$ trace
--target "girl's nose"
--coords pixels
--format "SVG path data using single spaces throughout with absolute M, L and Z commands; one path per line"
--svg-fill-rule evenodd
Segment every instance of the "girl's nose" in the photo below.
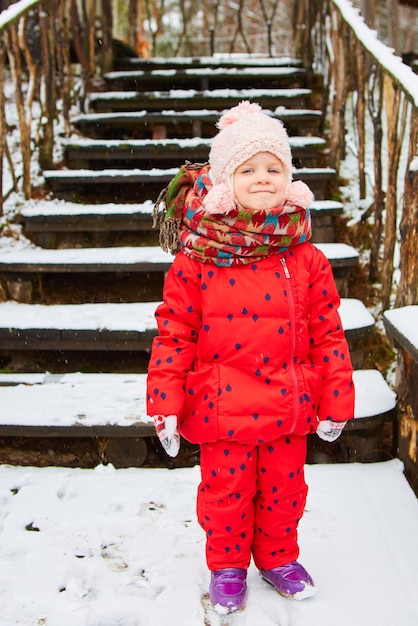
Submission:
M 264 170 L 260 170 L 257 174 L 258 174 L 257 177 L 258 182 L 263 183 L 269 182 L 269 176 L 268 172 Z

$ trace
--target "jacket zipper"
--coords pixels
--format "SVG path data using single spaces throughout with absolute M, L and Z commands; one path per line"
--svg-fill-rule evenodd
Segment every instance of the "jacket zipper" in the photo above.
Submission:
M 292 432 L 296 425 L 299 412 L 299 395 L 298 384 L 294 362 L 294 360 L 296 349 L 296 320 L 294 296 L 290 282 L 291 275 L 287 265 L 285 257 L 281 257 L 280 261 L 282 265 L 285 277 L 289 282 L 288 297 L 289 311 L 289 315 L 291 326 L 291 372 L 294 389 L 294 421 L 292 425 Z

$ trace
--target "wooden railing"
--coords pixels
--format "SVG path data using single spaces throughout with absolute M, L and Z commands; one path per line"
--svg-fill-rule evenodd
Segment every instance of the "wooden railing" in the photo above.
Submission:
M 328 130 L 331 164 L 338 170 L 347 150 L 347 127 L 354 128 L 354 137 L 350 137 L 350 145 L 356 145 L 358 199 L 371 200 L 362 218 L 373 224 L 368 268 L 370 280 L 381 284 L 381 309 L 418 303 L 418 146 L 418 76 L 385 46 L 376 37 L 353 8 L 349 0 L 312 0 L 298 3 L 299 9 L 296 32 L 296 53 L 305 56 L 306 64 L 323 77 L 325 90 L 324 108 L 327 112 Z M 400 273 L 395 266 L 395 252 L 400 254 Z M 347 125 L 347 114 L 353 117 Z
M 54 145 L 57 129 L 58 116 L 64 125 L 64 133 L 70 134 L 69 111 L 76 100 L 80 108 L 99 73 L 109 68 L 105 51 L 111 49 L 111 44 L 97 48 L 96 42 L 111 40 L 111 25 L 106 19 L 110 5 L 106 0 L 102 0 L 104 7 L 98 24 L 93 8 L 95 2 L 83 3 L 84 10 L 79 11 L 76 0 L 21 0 L 12 4 L 0 13 L 0 162 L 4 163 L 0 171 L 0 188 L 2 192 L 0 203 L 0 216 L 3 212 L 3 201 L 11 192 L 20 191 L 27 200 L 33 194 L 31 166 L 35 155 L 41 169 L 52 166 Z M 15 141 L 10 130 L 14 124 L 14 114 L 17 119 L 19 139 Z M 13 94 L 7 94 L 8 78 L 13 83 Z M 11 121 L 7 116 L 8 103 L 13 111 Z

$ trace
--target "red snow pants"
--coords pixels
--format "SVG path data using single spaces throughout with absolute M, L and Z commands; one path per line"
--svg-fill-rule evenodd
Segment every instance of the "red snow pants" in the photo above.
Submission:
M 206 535 L 206 559 L 210 571 L 232 567 L 248 569 L 252 555 L 257 568 L 271 569 L 297 559 L 299 553 L 297 527 L 305 506 L 307 491 L 304 475 L 307 447 L 307 436 L 288 435 L 266 444 L 254 446 L 235 442 L 223 441 L 201 445 L 200 465 L 201 479 L 197 496 L 197 518 Z

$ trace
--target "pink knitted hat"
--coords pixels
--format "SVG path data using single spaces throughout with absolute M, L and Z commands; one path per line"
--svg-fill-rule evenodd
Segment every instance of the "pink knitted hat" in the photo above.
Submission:
M 204 203 L 207 209 L 213 212 L 222 212 L 235 206 L 235 200 L 233 194 L 232 177 L 238 166 L 259 152 L 270 152 L 280 159 L 284 167 L 289 187 L 292 181 L 292 159 L 288 135 L 281 121 L 273 118 L 263 112 L 259 104 L 243 101 L 221 116 L 217 124 L 220 131 L 213 140 L 209 156 L 212 180 L 214 185 L 206 197 Z

